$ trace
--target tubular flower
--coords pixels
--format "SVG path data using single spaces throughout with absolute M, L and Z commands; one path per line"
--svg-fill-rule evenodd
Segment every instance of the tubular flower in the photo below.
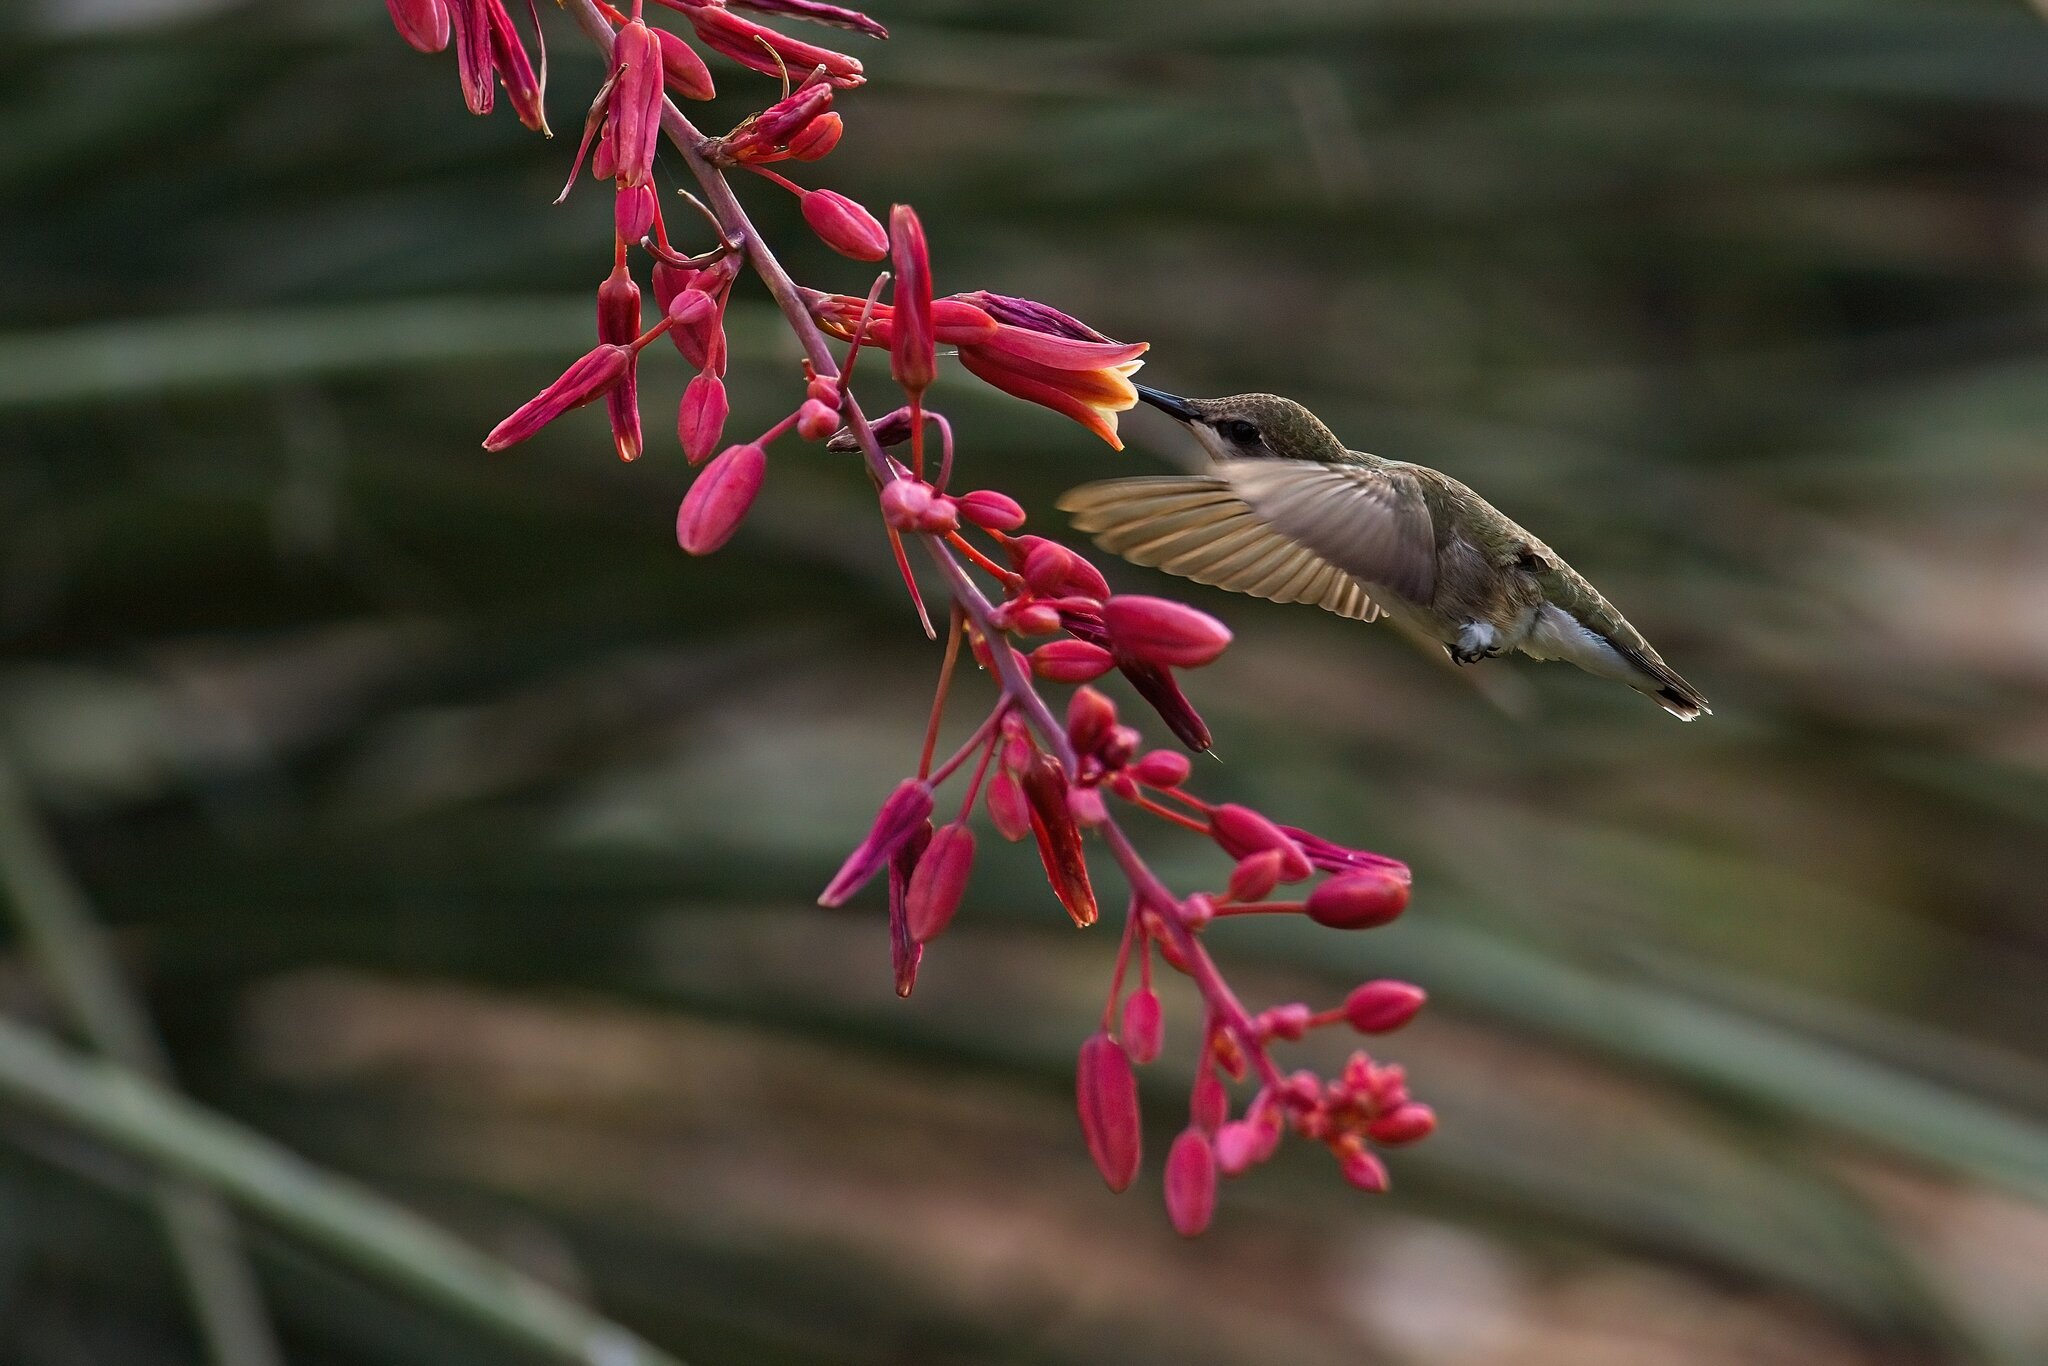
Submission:
M 841 88 L 852 88 L 865 82 L 862 64 L 854 57 L 797 40 L 767 27 L 739 17 L 720 6 L 706 4 L 682 9 L 704 45 L 755 71 L 774 76 L 822 67 L 830 83 Z

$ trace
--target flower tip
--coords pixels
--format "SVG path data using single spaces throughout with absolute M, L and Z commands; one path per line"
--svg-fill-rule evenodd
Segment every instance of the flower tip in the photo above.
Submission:
M 1077 1072 L 1077 1112 L 1089 1152 L 1110 1190 L 1120 1193 L 1132 1183 L 1141 1162 L 1142 1135 L 1136 1082 L 1129 1057 L 1122 1046 L 1108 1033 L 1099 1032 L 1088 1039 L 1080 1050 Z

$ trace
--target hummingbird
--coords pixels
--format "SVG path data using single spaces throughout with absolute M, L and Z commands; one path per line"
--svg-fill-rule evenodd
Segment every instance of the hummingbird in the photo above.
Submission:
M 1385 616 L 1412 635 L 1442 644 L 1451 661 L 1464 666 L 1518 650 L 1538 660 L 1564 660 L 1595 676 L 1625 683 L 1686 722 L 1711 711 L 1703 695 L 1676 673 L 1614 607 L 1550 548 L 1461 482 L 1436 470 L 1347 448 L 1308 408 L 1284 397 L 1259 393 L 1191 400 L 1138 384 L 1138 398 L 1188 427 L 1212 460 L 1207 473 L 1114 479 L 1081 485 L 1057 503 L 1103 549 L 1136 563 L 1224 589 L 1280 602 L 1312 603 L 1341 616 L 1369 622 Z

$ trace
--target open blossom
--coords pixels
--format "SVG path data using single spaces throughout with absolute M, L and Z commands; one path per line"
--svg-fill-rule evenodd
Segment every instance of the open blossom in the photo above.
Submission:
M 521 122 L 535 131 L 547 132 L 543 106 L 544 90 L 502 0 L 447 0 L 447 13 L 457 57 L 458 73 L 466 102 L 472 113 L 487 114 L 493 107 L 495 85 L 502 84 Z M 400 23 L 401 31 L 411 38 L 407 23 Z
M 843 89 L 864 83 L 863 65 L 852 56 L 793 39 L 775 30 L 740 17 L 720 6 L 705 3 L 682 9 L 703 44 L 748 68 L 773 76 L 824 68 L 828 80 Z

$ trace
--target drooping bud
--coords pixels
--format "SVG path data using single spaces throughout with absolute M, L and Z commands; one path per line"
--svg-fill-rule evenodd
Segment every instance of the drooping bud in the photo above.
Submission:
M 1093 752 L 1117 722 L 1116 705 L 1103 693 L 1090 687 L 1082 687 L 1075 692 L 1070 700 L 1066 718 L 1069 741 L 1077 754 L 1085 755 Z
M 1427 1001 L 1426 991 L 1412 984 L 1392 979 L 1382 979 L 1365 983 L 1352 990 L 1346 998 L 1344 1009 L 1347 1022 L 1360 1033 L 1375 1034 L 1394 1032 L 1410 1022 Z
M 488 0 L 487 9 L 493 65 L 518 118 L 529 130 L 549 134 L 544 109 L 544 87 L 526 52 L 502 0 Z
M 1256 1126 L 1248 1120 L 1222 1123 L 1215 1131 L 1214 1156 L 1223 1174 L 1234 1177 L 1243 1173 L 1258 1161 L 1261 1138 Z
M 756 442 L 730 447 L 705 466 L 686 493 L 678 512 L 677 533 L 679 545 L 691 555 L 708 555 L 723 546 L 737 530 L 759 492 L 765 475 L 765 449 Z
M 1186 782 L 1191 774 L 1191 765 L 1185 756 L 1166 750 L 1154 750 L 1142 756 L 1131 768 L 1132 775 L 1146 786 L 1163 789 L 1177 788 Z
M 889 239 L 881 224 L 862 206 L 847 196 L 828 190 L 809 190 L 802 197 L 801 208 L 804 219 L 820 239 L 840 254 L 859 261 L 880 261 L 889 254 Z
M 483 442 L 485 450 L 496 452 L 527 439 L 563 413 L 608 393 L 632 368 L 633 354 L 628 347 L 603 343 L 581 357 L 551 385 L 496 426 Z
M 906 843 L 927 823 L 934 805 L 930 786 L 923 779 L 905 779 L 883 803 L 866 837 L 853 851 L 820 896 L 820 906 L 838 907 L 875 876 Z
M 692 465 L 700 464 L 716 450 L 729 410 L 728 397 L 722 381 L 714 374 L 703 372 L 694 377 L 685 388 L 678 411 L 678 438 L 688 461 Z
M 827 111 L 815 117 L 790 139 L 787 145 L 790 158 L 804 162 L 814 162 L 828 155 L 838 144 L 843 134 L 843 121 L 839 113 Z
M 1121 1014 L 1121 1035 L 1133 1062 L 1142 1065 L 1154 1061 L 1160 1054 L 1163 1044 L 1163 1012 L 1158 995 L 1150 987 L 1141 987 L 1126 998 Z
M 1026 521 L 1025 510 L 1017 501 L 1004 494 L 989 490 L 975 490 L 959 496 L 958 500 L 962 517 L 983 528 L 1004 532 L 1014 531 Z
M 1113 658 L 1106 649 L 1077 640 L 1068 639 L 1050 642 L 1030 652 L 1032 672 L 1037 676 L 1058 683 L 1084 683 L 1100 677 L 1113 667 Z
M 999 770 L 989 781 L 987 805 L 991 820 L 1000 835 L 1006 840 L 1014 843 L 1023 840 L 1032 833 L 1030 812 L 1021 788 L 1015 776 L 1006 770 Z
M 1197 1078 L 1191 1093 L 1190 1104 L 1191 1122 L 1213 1135 L 1228 1121 L 1229 1097 L 1227 1089 L 1213 1074 L 1205 1070 Z
M 1176 1138 L 1169 1152 L 1164 1171 L 1164 1197 L 1171 1222 L 1181 1236 L 1191 1238 L 1204 1232 L 1212 1220 L 1216 1198 L 1217 1176 L 1215 1155 L 1208 1135 L 1201 1128 L 1190 1126 Z
M 629 188 L 648 184 L 659 140 L 665 73 L 660 45 L 647 25 L 635 18 L 618 28 L 612 46 L 612 67 L 615 78 L 610 99 L 608 133 L 613 145 L 617 177 Z
M 1375 1155 L 1361 1145 L 1340 1148 L 1338 1155 L 1342 1175 L 1347 1182 L 1361 1191 L 1372 1194 L 1382 1194 L 1389 1188 L 1390 1178 L 1385 1166 Z
M 422 53 L 438 53 L 448 46 L 451 31 L 448 9 L 442 0 L 387 0 L 387 6 L 392 22 L 406 42 Z
M 1137 1085 L 1128 1055 L 1112 1036 L 1099 1032 L 1088 1039 L 1080 1050 L 1077 1074 L 1077 1111 L 1088 1150 L 1109 1189 L 1119 1193 L 1128 1187 L 1140 1166 L 1142 1140 Z
M 889 236 L 894 273 L 892 300 L 891 375 L 914 401 L 930 386 L 936 376 L 935 344 L 933 334 L 930 260 L 926 240 L 919 219 L 910 205 L 899 204 L 892 207 Z
M 483 115 L 491 111 L 495 98 L 494 61 L 492 54 L 491 23 L 486 0 L 449 0 L 449 14 L 457 61 L 459 83 L 468 109 L 472 114 Z
M 1406 880 L 1381 871 L 1346 874 L 1326 881 L 1312 891 L 1306 901 L 1306 913 L 1317 923 L 1337 929 L 1364 929 L 1385 925 L 1399 917 L 1409 901 L 1410 887 Z
M 972 830 L 961 821 L 939 827 L 920 859 L 908 887 L 906 909 L 911 937 L 920 943 L 928 943 L 946 929 L 957 910 L 970 878 L 976 845 Z
M 1080 832 L 1067 801 L 1067 779 L 1059 759 L 1041 752 L 1034 755 L 1019 776 L 1041 858 L 1050 884 L 1076 925 L 1083 928 L 1094 923 L 1100 913 L 1089 877 Z
M 810 441 L 825 441 L 837 430 L 839 423 L 838 412 L 833 406 L 815 398 L 807 398 L 800 407 L 797 422 L 798 433 L 804 439 Z
M 888 859 L 888 903 L 892 969 L 896 993 L 907 999 L 912 993 L 924 947 L 911 936 L 907 914 L 908 886 L 933 835 L 931 821 L 926 819 L 917 823 L 909 837 Z
M 1104 602 L 1103 621 L 1118 652 L 1139 660 L 1168 667 L 1193 668 L 1210 663 L 1219 656 L 1232 639 L 1229 629 L 1210 615 L 1171 600 L 1138 595 L 1117 595 Z
M 1055 542 L 1035 537 L 1022 537 L 1014 541 L 1010 547 L 1013 558 L 1021 554 L 1021 571 L 1034 593 L 1050 598 L 1080 597 L 1100 600 L 1109 596 L 1108 584 L 1096 568 L 1076 552 Z
M 1299 881 L 1309 876 L 1313 870 L 1305 855 L 1278 826 L 1256 811 L 1236 804 L 1226 804 L 1214 808 L 1211 812 L 1211 836 L 1226 853 L 1240 860 L 1267 849 L 1278 850 L 1283 856 L 1278 879 L 1283 882 Z
M 619 189 L 615 198 L 615 232 L 620 241 L 636 243 L 648 234 L 653 225 L 657 211 L 656 197 L 652 186 Z
M 1385 1147 L 1401 1146 L 1417 1142 L 1429 1136 L 1436 1128 L 1436 1115 L 1430 1106 L 1417 1102 L 1407 1102 L 1369 1122 L 1366 1129 L 1368 1136 Z
M 622 257 L 598 291 L 597 323 L 600 340 L 624 346 L 637 338 L 640 326 L 640 293 Z M 605 397 L 616 449 L 621 459 L 629 462 L 639 457 L 643 444 L 637 396 L 637 364 L 633 364 Z
M 904 477 L 892 480 L 881 488 L 879 498 L 883 516 L 888 525 L 899 531 L 915 531 L 933 499 L 934 491 L 930 485 L 919 479 Z

